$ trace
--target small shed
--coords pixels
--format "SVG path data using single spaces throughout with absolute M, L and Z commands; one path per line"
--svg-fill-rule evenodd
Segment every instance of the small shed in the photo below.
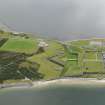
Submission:
M 38 49 L 37 53 L 44 52 L 45 52 L 45 50 L 49 45 L 42 39 L 38 39 Z
M 40 41 L 38 45 L 38 47 L 45 47 L 43 48 L 48 47 L 48 44 L 46 42 L 42 41 Z

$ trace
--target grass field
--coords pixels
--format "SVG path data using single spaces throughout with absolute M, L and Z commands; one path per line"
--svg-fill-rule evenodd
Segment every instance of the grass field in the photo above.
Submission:
M 54 63 L 50 62 L 47 58 L 55 55 L 59 53 L 60 50 L 64 50 L 63 49 L 62 45 L 57 42 L 58 41 L 50 40 L 45 40 L 48 44 L 48 48 L 45 49 L 47 50 L 43 53 L 38 54 L 34 54 L 33 56 L 27 58 L 28 61 L 30 61 L 38 63 L 40 65 L 39 72 L 43 74 L 44 75 L 44 79 L 51 79 L 58 78 L 61 72 L 62 71 L 57 69 L 61 68 L 60 66 Z M 37 39 L 33 39 L 31 38 L 27 39 L 19 37 L 11 37 L 13 38 L 9 38 L 7 42 L 5 43 L 4 44 L 0 49 L 0 51 L 9 51 L 13 52 L 26 53 L 31 53 L 36 52 L 36 51 L 38 47 L 38 43 Z
M 90 73 L 105 72 L 105 61 L 104 61 L 102 56 L 102 52 L 105 52 L 105 47 L 101 48 L 100 46 L 92 46 L 89 44 L 91 40 L 80 40 L 78 41 L 74 41 L 67 44 L 71 46 L 72 44 L 72 47 L 70 47 L 71 51 L 71 53 L 69 52 L 70 53 L 66 55 L 66 62 L 63 72 L 63 76 L 68 76 L 79 75 L 83 73 L 84 72 Z M 81 49 L 81 51 L 77 51 L 78 55 L 78 63 L 75 62 L 77 61 L 71 61 L 68 59 L 72 59 L 76 57 L 73 57 L 72 52 L 72 50 L 77 48 L 77 50 L 79 46 Z M 90 75 L 87 76 L 90 77 L 98 77 L 99 75 L 100 74 L 95 74 L 94 76 L 90 74 Z M 97 39 L 94 41 L 105 41 L 105 40 Z M 64 52 L 67 53 L 67 52 L 68 51 Z M 103 75 L 105 76 L 104 73 Z M 74 45 L 74 49 L 73 47 Z
M 9 39 L 0 49 L 1 50 L 7 51 L 11 51 L 20 52 L 31 53 L 35 51 L 36 51 L 37 43 L 38 42 L 34 39 L 28 39 L 20 38 L 16 37 L 18 38 L 9 38 Z
M 27 59 L 33 62 L 36 62 L 40 64 L 39 72 L 43 74 L 44 74 L 44 79 L 46 80 L 51 79 L 58 78 L 61 72 L 61 71 L 56 69 L 60 68 L 60 66 L 51 62 L 46 59 L 48 57 L 44 52 L 43 54 L 35 55 Z
M 44 79 L 47 80 L 51 79 L 58 78 L 61 72 L 62 71 L 58 69 L 61 69 L 61 66 L 58 65 L 49 61 L 47 58 L 55 55 L 59 53 L 60 50 L 58 49 L 63 49 L 62 45 L 55 41 L 50 41 L 52 40 L 46 42 L 50 45 L 49 46 L 46 50 L 45 53 L 39 54 L 33 56 L 28 58 L 28 60 L 33 61 L 31 62 L 36 62 L 40 64 L 39 72 L 43 74 L 44 74 Z
M 44 79 L 47 80 L 52 79 L 59 78 L 60 75 L 63 74 L 63 76 L 68 76 L 79 75 L 83 73 L 84 72 L 105 72 L 105 63 L 102 56 L 102 52 L 105 52 L 105 47 L 95 46 L 90 46 L 90 41 L 92 40 L 82 40 L 69 42 L 67 43 L 69 47 L 69 54 L 67 50 L 66 49 L 64 53 L 64 46 L 63 48 L 62 44 L 58 43 L 58 41 L 52 40 L 46 40 L 45 38 L 45 41 L 48 45 L 45 52 L 37 54 L 35 54 L 29 57 L 27 57 L 27 60 L 30 61 L 37 63 L 40 65 L 39 72 L 43 74 L 44 76 L 43 80 Z M 28 39 L 20 37 L 8 37 L 8 40 L 1 46 L 0 51 L 9 51 L 13 52 L 26 53 L 31 55 L 31 53 L 36 52 L 36 51 L 38 47 L 38 40 L 34 38 L 35 39 L 30 38 Z M 59 65 L 48 60 L 48 56 L 49 57 L 55 56 L 56 55 L 57 60 L 65 62 L 65 64 L 64 68 Z M 91 74 L 89 75 L 81 76 L 84 77 L 95 77 L 95 78 L 100 76 L 100 74 L 94 74 L 96 75 Z M 105 41 L 104 39 L 96 39 L 96 41 Z M 103 73 L 103 77 L 105 76 Z M 63 53 L 65 54 L 62 54 Z

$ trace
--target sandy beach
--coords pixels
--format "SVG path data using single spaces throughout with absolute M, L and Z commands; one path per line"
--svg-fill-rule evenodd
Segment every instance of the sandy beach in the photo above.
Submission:
M 43 81 L 33 82 L 33 86 L 31 87 L 35 87 L 42 86 L 40 87 L 45 86 L 54 85 L 58 84 L 63 85 L 98 85 L 96 86 L 100 85 L 98 86 L 102 85 L 105 86 L 105 80 L 103 79 L 104 80 L 99 80 L 91 78 L 66 78 L 64 79 L 59 79 L 48 81 Z
M 91 86 L 105 86 L 105 79 L 101 80 L 96 79 L 92 78 L 66 78 L 62 79 L 58 79 L 46 81 L 34 81 L 30 84 L 31 83 L 21 83 L 15 84 L 17 83 L 11 84 L 4 84 L 0 85 L 1 87 L 1 89 L 6 89 L 4 88 L 9 89 L 17 89 L 30 88 L 43 87 L 47 87 L 51 85 L 51 86 L 58 85 L 67 85 L 65 86 L 70 85 L 81 85 L 86 86 L 84 85 L 88 86 L 86 85 Z

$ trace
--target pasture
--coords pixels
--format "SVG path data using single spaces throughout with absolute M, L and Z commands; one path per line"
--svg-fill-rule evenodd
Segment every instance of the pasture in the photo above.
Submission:
M 7 42 L 0 48 L 0 50 L 7 51 L 11 51 L 25 53 L 31 53 L 35 51 L 36 51 L 37 45 L 37 41 L 34 39 L 28 38 L 30 39 L 20 38 L 16 37 L 18 38 L 9 38 Z
M 105 59 L 103 55 L 104 53 L 105 55 L 105 46 L 91 45 L 89 44 L 91 40 L 77 40 L 79 41 L 75 41 L 68 43 L 69 48 L 65 50 L 66 56 L 66 60 L 67 58 L 64 69 L 62 72 L 62 76 L 79 76 L 79 74 L 82 78 L 82 76 L 85 77 L 83 76 L 89 77 L 93 77 L 98 78 L 99 74 L 101 74 L 105 76 Z M 74 49 L 78 48 L 76 49 L 80 48 L 80 50 L 76 52 L 78 56 L 77 55 L 77 59 L 76 61 L 76 56 L 73 56 L 74 53 L 73 50 Z M 94 41 L 103 41 L 98 39 L 96 40 Z M 104 39 L 103 42 L 105 41 Z

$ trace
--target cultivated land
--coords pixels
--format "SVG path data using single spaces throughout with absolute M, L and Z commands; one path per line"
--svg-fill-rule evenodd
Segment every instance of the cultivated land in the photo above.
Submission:
M 67 61 L 65 65 L 64 69 L 62 73 L 62 76 L 81 77 L 85 77 L 88 78 L 92 77 L 101 79 L 105 77 L 105 62 L 104 58 L 105 50 L 105 45 L 104 47 L 105 40 L 103 39 L 92 39 L 90 40 L 81 40 L 69 42 L 67 44 L 68 48 L 66 48 Z M 93 41 L 94 42 L 103 43 L 103 45 L 102 46 L 98 45 L 93 45 L 89 44 Z
M 105 56 L 105 39 L 98 39 L 84 40 L 80 40 L 68 42 L 61 43 L 61 42 L 55 40 L 45 39 L 44 40 L 48 45 L 44 52 L 37 53 L 38 49 L 39 38 L 37 37 L 28 37 L 23 34 L 24 36 L 19 35 L 15 36 L 10 34 L 10 33 L 5 32 L 7 33 L 4 33 L 0 34 L 0 81 L 1 83 L 5 82 L 14 81 L 18 81 L 23 80 L 27 81 L 33 80 L 31 81 L 38 80 L 48 80 L 55 79 L 63 77 L 73 77 L 90 78 L 94 78 L 103 79 L 105 76 Z M 91 42 L 95 42 L 96 46 L 94 43 L 92 46 Z M 98 45 L 96 43 L 100 44 L 101 42 L 102 46 Z

